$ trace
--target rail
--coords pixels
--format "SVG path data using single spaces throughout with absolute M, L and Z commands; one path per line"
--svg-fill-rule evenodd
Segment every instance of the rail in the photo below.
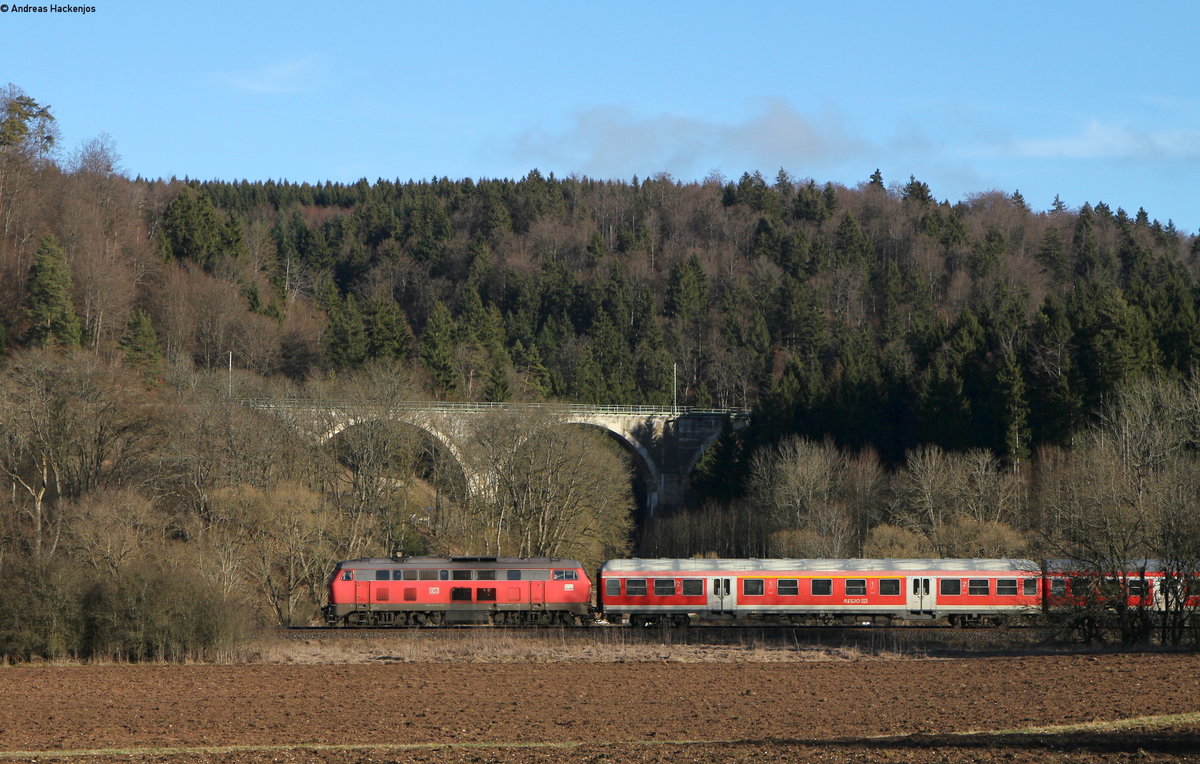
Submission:
M 543 411 L 576 415 L 612 415 L 668 417 L 691 416 L 719 416 L 747 420 L 752 412 L 748 408 L 732 408 L 669 407 L 642 405 L 595 405 L 560 403 L 460 402 L 428 401 L 351 401 L 336 399 L 290 399 L 238 398 L 240 404 L 259 409 L 299 409 L 390 410 L 441 413 L 484 413 L 508 410 Z

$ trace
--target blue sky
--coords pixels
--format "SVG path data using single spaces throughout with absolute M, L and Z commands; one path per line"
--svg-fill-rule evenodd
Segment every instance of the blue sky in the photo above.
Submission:
M 749 169 L 856 186 L 878 167 L 889 184 L 915 176 L 951 202 L 979 192 L 1020 190 L 1033 209 L 1047 209 L 1057 193 L 1071 207 L 1102 201 L 1134 212 L 1139 207 L 1191 234 L 1200 230 L 1200 67 L 1195 49 L 1200 3 L 863 2 L 859 3 L 557 2 L 304 2 L 194 3 L 57 0 L 93 4 L 95 14 L 0 13 L 0 83 L 11 82 L 54 110 L 62 132 L 64 153 L 104 133 L 112 138 L 127 174 L 151 177 L 352 182 L 358 178 L 521 177 L 529 170 L 622 179 L 664 172 L 688 181 L 717 172 L 733 180 Z

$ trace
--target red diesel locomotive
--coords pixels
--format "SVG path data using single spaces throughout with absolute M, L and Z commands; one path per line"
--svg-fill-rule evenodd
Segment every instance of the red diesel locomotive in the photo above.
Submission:
M 579 561 L 552 558 L 456 557 L 405 557 L 397 558 L 366 558 L 339 562 L 329 580 L 329 600 L 322 613 L 329 626 L 413 626 L 455 624 L 540 625 L 571 625 L 591 621 L 592 586 Z

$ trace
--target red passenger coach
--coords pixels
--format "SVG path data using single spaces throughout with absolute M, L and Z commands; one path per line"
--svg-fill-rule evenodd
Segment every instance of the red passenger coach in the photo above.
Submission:
M 367 558 L 338 562 L 329 582 L 329 603 L 322 611 L 329 626 L 415 626 L 466 623 L 509 625 L 566 625 L 591 621 L 591 584 L 578 561 L 554 558 L 442 557 L 403 557 L 399 558 Z
M 930 620 L 943 617 L 956 624 L 999 623 L 1012 617 L 1039 612 L 1043 604 L 1043 582 L 1038 563 L 1024 560 L 953 559 L 890 560 L 884 559 L 812 560 L 700 559 L 633 559 L 608 561 L 600 571 L 600 605 L 603 616 L 613 623 L 685 625 L 693 620 L 779 620 L 795 623 L 840 621 L 844 623 L 885 622 L 899 619 Z

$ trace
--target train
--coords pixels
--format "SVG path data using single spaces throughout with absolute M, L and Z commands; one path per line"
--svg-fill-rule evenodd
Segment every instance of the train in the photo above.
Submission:
M 605 561 L 597 571 L 595 589 L 580 561 L 558 558 L 464 557 L 419 557 L 349 559 L 338 563 L 330 576 L 323 616 L 327 626 L 431 626 L 461 624 L 567 626 L 595 623 L 682 627 L 697 623 L 883 624 L 928 621 L 958 626 L 1006 624 L 1028 620 L 1050 611 L 1096 605 L 1162 612 L 1167 606 L 1168 581 L 1160 565 L 1147 559 L 1109 576 L 1090 575 L 1071 562 L 1010 559 L 622 559 Z M 1186 606 L 1200 609 L 1200 593 L 1186 593 Z

